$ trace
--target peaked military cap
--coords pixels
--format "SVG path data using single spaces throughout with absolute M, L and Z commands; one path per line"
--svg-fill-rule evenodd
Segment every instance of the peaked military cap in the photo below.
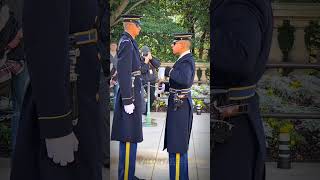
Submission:
M 140 26 L 141 25 L 141 21 L 139 20 L 143 17 L 140 15 L 123 15 L 121 16 L 124 23 L 125 22 L 132 22 Z
M 174 35 L 173 33 L 174 39 L 174 41 L 186 40 L 190 40 L 190 42 L 193 34 L 191 33 L 175 33 Z

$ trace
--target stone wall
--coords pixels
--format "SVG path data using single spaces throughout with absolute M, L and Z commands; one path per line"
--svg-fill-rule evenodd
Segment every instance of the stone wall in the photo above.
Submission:
M 292 62 L 299 63 L 307 63 L 309 60 L 309 53 L 306 48 L 304 37 L 305 34 L 304 29 L 308 26 L 310 21 L 315 20 L 320 20 L 320 3 L 273 3 L 274 24 L 272 44 L 270 55 L 270 62 L 282 62 L 282 53 L 279 47 L 278 38 L 277 40 L 278 34 L 278 28 L 282 25 L 284 20 L 290 20 L 290 24 L 295 27 L 295 31 L 294 36 L 295 38 L 293 48 L 289 54 L 289 58 Z

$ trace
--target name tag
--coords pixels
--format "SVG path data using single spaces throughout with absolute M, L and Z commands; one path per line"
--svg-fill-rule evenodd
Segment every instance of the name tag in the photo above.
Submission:
M 152 69 L 149 70 L 150 74 L 154 74 L 153 73 Z

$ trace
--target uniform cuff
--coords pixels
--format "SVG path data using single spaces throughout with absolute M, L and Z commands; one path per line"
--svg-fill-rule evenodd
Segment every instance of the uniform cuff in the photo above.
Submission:
M 54 116 L 45 116 L 47 117 L 42 116 L 38 118 L 39 124 L 40 133 L 40 137 L 44 139 L 45 138 L 56 138 L 65 136 L 69 134 L 73 131 L 72 116 L 72 114 L 70 110 L 68 113 L 62 115 Z
M 170 77 L 171 72 L 173 69 L 174 68 L 166 67 L 165 70 L 165 75 L 166 77 Z
M 133 97 L 129 97 L 131 98 L 122 98 L 123 105 L 129 105 L 133 103 Z

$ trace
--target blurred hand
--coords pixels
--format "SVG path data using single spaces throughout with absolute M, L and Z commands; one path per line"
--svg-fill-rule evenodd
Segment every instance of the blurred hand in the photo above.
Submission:
M 152 58 L 151 51 L 150 53 L 149 51 L 147 56 L 149 60 L 152 60 L 153 56 Z
M 45 139 L 48 157 L 52 159 L 54 163 L 59 164 L 62 166 L 66 166 L 68 162 L 69 163 L 70 163 L 74 161 L 74 152 L 78 151 L 78 145 L 79 143 L 77 138 L 73 132 L 63 137 L 55 138 Z
M 112 79 L 110 81 L 110 88 L 116 85 L 117 83 L 118 82 Z
M 144 56 L 145 61 L 143 62 L 146 64 L 148 64 L 150 60 L 148 56 Z
M 166 84 L 162 83 L 158 85 L 158 92 L 157 93 L 159 94 L 164 93 L 165 89 L 165 85 Z
M 20 40 L 23 36 L 23 35 L 21 28 L 17 33 L 13 40 L 8 44 L 8 47 L 12 49 L 13 49 L 18 46 L 19 42 L 20 44 Z
M 133 111 L 135 108 L 134 104 L 129 104 L 131 105 L 124 105 L 124 109 L 126 113 L 131 114 L 133 113 Z

